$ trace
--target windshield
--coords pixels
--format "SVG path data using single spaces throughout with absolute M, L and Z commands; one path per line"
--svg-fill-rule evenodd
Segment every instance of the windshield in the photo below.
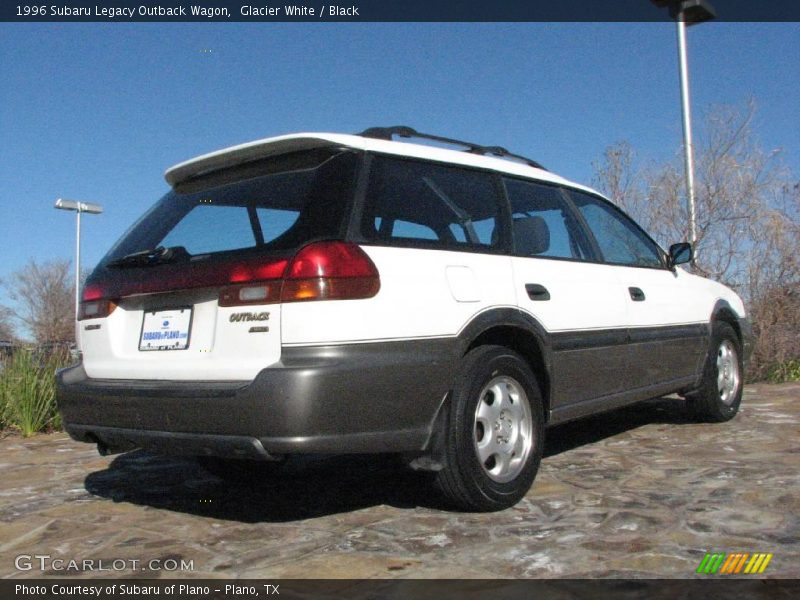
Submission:
M 252 162 L 242 166 L 202 176 L 179 185 L 164 197 L 132 227 L 101 261 L 100 268 L 135 254 L 151 253 L 159 249 L 178 249 L 179 254 L 191 260 L 199 260 L 222 253 L 290 253 L 312 240 L 338 238 L 342 235 L 346 210 L 353 188 L 356 157 L 352 151 L 318 149 L 288 154 Z

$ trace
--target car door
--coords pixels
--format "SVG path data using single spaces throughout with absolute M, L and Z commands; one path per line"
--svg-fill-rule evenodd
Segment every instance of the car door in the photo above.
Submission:
M 628 345 L 629 365 L 625 375 L 626 385 L 630 390 L 678 380 L 693 376 L 703 359 L 706 343 L 708 317 L 704 302 L 698 302 L 694 295 L 691 276 L 681 269 L 669 269 L 663 252 L 636 223 L 610 202 L 573 189 L 569 194 L 596 243 L 605 263 L 612 267 L 624 290 L 629 337 Z
M 596 262 L 593 249 L 561 188 L 557 186 L 503 176 L 503 183 L 511 208 L 512 217 L 514 282 L 519 308 L 533 316 L 548 332 L 552 350 L 551 387 L 551 407 L 555 417 L 566 407 L 613 395 L 622 389 L 619 373 L 623 370 L 627 359 L 626 307 L 616 269 Z
M 293 341 L 307 331 L 320 338 L 315 325 L 324 323 L 331 342 L 344 339 L 381 340 L 454 338 L 473 318 L 490 309 L 513 306 L 511 260 L 506 251 L 508 234 L 502 228 L 505 207 L 493 175 L 484 171 L 402 157 L 374 154 L 367 157 L 370 163 L 368 183 L 357 219 L 358 231 L 354 238 L 374 262 L 381 276 L 381 292 L 369 302 L 332 307 L 328 314 L 320 307 L 304 318 Z

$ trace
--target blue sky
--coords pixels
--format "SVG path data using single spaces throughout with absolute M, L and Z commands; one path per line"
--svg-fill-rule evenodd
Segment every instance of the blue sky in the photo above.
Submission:
M 206 24 L 0 24 L 0 254 L 0 279 L 23 267 L 30 257 L 38 261 L 74 257 L 74 215 L 51 208 L 57 196 L 104 204 L 105 214 L 84 218 L 83 266 L 93 266 L 129 225 L 167 190 L 162 172 L 174 163 L 214 149 L 267 136 L 298 131 L 355 132 L 374 125 L 408 124 L 424 131 L 508 148 L 533 158 L 568 178 L 590 184 L 593 162 L 613 142 L 626 139 L 646 158 L 664 161 L 680 151 L 681 136 L 675 29 L 672 23 L 465 24 L 366 23 Z M 730 23 L 712 22 L 689 29 L 689 53 L 695 123 L 712 104 L 743 104 L 752 96 L 759 106 L 754 131 L 766 150 L 782 148 L 784 161 L 798 176 L 800 163 L 800 23 Z M 0 290 L 0 305 L 9 301 Z

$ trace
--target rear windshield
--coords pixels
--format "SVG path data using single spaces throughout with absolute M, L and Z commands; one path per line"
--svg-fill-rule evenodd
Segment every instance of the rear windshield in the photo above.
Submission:
M 348 205 L 353 191 L 356 155 L 350 151 L 319 149 L 293 153 L 253 162 L 241 167 L 207 175 L 180 185 L 165 196 L 131 228 L 101 261 L 100 266 L 129 255 L 159 247 L 178 248 L 193 258 L 225 253 L 289 253 L 311 241 L 341 237 Z

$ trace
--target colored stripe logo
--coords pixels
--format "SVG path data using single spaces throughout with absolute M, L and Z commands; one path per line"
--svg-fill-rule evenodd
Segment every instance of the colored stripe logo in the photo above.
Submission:
M 759 574 L 764 573 L 773 556 L 773 553 L 706 553 L 695 573 L 702 574 Z

